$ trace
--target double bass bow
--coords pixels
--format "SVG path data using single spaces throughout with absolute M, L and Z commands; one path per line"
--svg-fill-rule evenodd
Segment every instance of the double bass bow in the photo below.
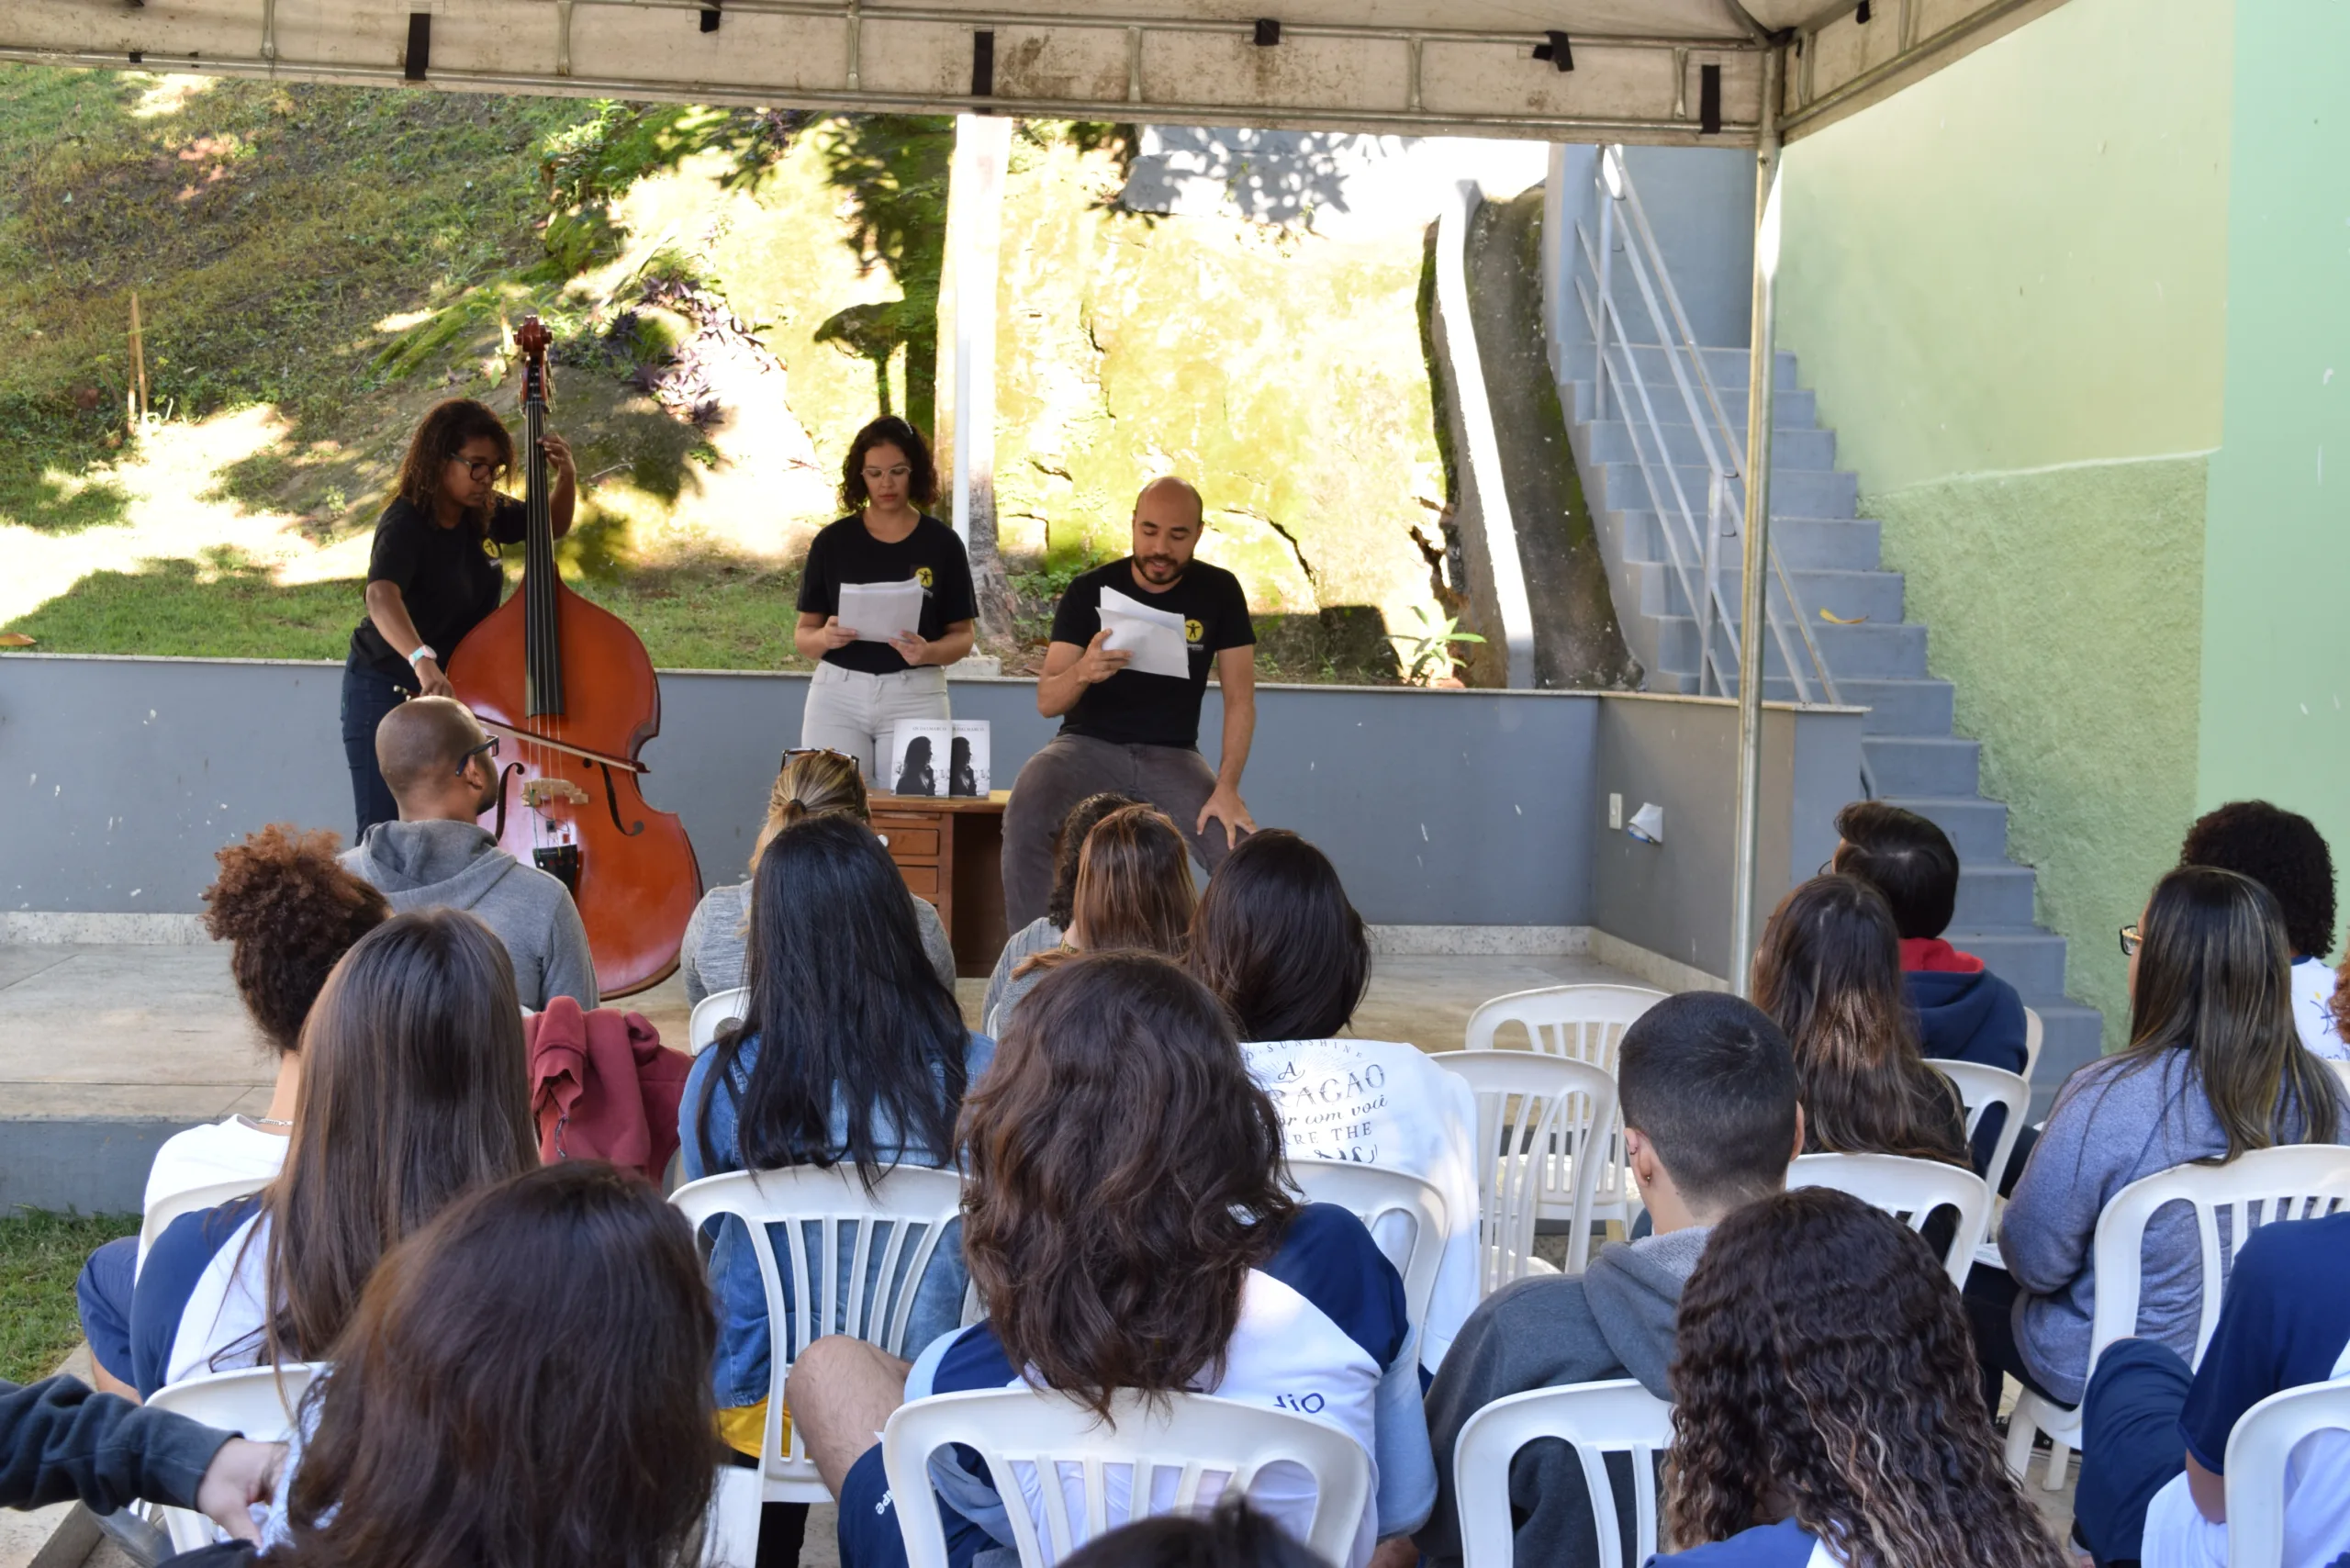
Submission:
M 548 330 L 533 315 L 515 333 L 523 359 L 523 448 L 527 476 L 525 559 L 521 586 L 463 640 L 446 666 L 454 694 L 493 734 L 503 739 L 498 804 L 480 821 L 508 852 L 566 882 L 585 924 L 601 995 L 621 996 L 654 985 L 676 969 L 683 931 L 702 890 L 697 859 L 679 816 L 649 808 L 640 789 L 642 746 L 659 732 L 660 693 L 655 671 L 639 638 L 622 620 L 576 594 L 561 580 L 555 560 L 547 462 L 539 443 L 546 424 Z

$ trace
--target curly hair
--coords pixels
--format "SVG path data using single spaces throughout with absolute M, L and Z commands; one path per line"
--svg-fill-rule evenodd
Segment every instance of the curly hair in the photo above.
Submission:
M 2265 886 L 2279 905 L 2294 957 L 2322 958 L 2333 949 L 2336 915 L 2335 875 L 2326 841 L 2309 819 L 2260 800 L 2228 802 L 2196 820 L 2182 846 L 2180 867 L 2204 866 L 2233 871 Z
M 470 441 L 486 438 L 497 445 L 500 463 L 510 472 L 516 460 L 513 438 L 497 414 L 485 404 L 471 398 L 450 398 L 434 405 L 416 429 L 398 472 L 396 487 L 397 498 L 428 513 L 442 493 L 442 468 Z M 494 498 L 488 508 L 465 514 L 478 538 L 487 539 Z
M 283 1055 L 297 1051 L 303 1025 L 332 969 L 355 942 L 391 916 L 383 893 L 338 864 L 340 839 L 330 830 L 305 832 L 289 824 L 272 824 L 216 854 L 220 872 L 202 896 L 208 907 L 202 920 L 209 936 L 231 943 L 231 973 L 246 1008 L 272 1045 Z
M 1081 852 L 1085 838 L 1102 819 L 1122 808 L 1143 803 L 1136 799 L 1115 791 L 1100 791 L 1080 801 L 1069 811 L 1056 833 L 1053 889 L 1047 902 L 1046 919 L 1065 933 L 1074 924 L 1074 898 Z
M 903 454 L 910 468 L 907 499 L 918 509 L 935 503 L 937 484 L 934 457 L 921 432 L 902 418 L 885 415 L 867 423 L 856 434 L 845 459 L 838 498 L 845 510 L 853 513 L 863 510 L 871 502 L 863 474 L 867 454 L 877 445 L 897 446 Z
M 1812 1187 L 1774 1194 L 1735 1211 L 1715 1228 L 1682 1296 L 1673 1368 L 1674 1442 L 1666 1466 L 1666 1529 L 1683 1551 L 1792 1516 L 1815 1538 L 1833 1542 L 1849 1568 L 2065 1568 L 2067 1560 L 2006 1467 L 1979 1386 L 1975 1350 L 1960 1296 L 1925 1240 L 1880 1210 L 1840 1191 Z

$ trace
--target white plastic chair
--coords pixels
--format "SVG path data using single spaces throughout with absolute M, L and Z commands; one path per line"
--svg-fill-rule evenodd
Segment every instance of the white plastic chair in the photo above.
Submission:
M 1964 1288 L 1990 1205 L 1990 1188 L 1970 1170 L 1933 1160 L 1874 1153 L 1822 1153 L 1801 1156 L 1790 1163 L 1786 1188 L 1824 1187 L 1843 1191 L 1895 1215 L 1917 1232 L 1937 1208 L 1954 1206 L 1960 1215 L 1943 1261 L 1954 1286 Z
M 1613 1078 L 1623 1030 L 1667 994 L 1651 988 L 1602 982 L 1532 989 L 1493 998 L 1477 1008 L 1467 1024 L 1463 1048 L 1472 1051 L 1499 1049 L 1497 1035 L 1514 1025 L 1522 1029 L 1533 1051 L 1594 1064 Z M 1623 1157 L 1621 1123 L 1610 1120 L 1606 1132 L 1606 1159 L 1593 1195 L 1589 1219 L 1629 1225 L 1640 1206 Z M 1562 1159 L 1553 1161 L 1544 1175 L 1539 1218 L 1552 1220 L 1571 1217 L 1574 1175 Z
M 138 1259 L 140 1269 L 149 1250 L 172 1223 L 182 1216 L 223 1205 L 257 1192 L 268 1184 L 271 1177 L 255 1176 L 236 1178 L 187 1189 L 166 1197 L 144 1212 L 138 1242 Z
M 2262 1399 L 2235 1422 L 2225 1449 L 2225 1493 L 2229 1568 L 2284 1568 L 2286 1488 L 2289 1458 L 2298 1443 L 2318 1432 L 2350 1430 L 2350 1376 L 2286 1390 Z
M 2257 1226 L 2280 1220 L 2322 1217 L 2350 1201 L 2350 1148 L 2333 1145 L 2299 1145 L 2252 1151 L 2222 1166 L 2184 1164 L 2130 1183 L 2107 1203 L 2097 1225 L 2091 1255 L 2096 1284 L 2089 1370 L 2109 1345 L 2137 1333 L 2144 1230 L 2157 1210 L 2172 1203 L 2188 1202 L 2194 1210 L 2200 1249 L 2202 1293 L 2193 1362 L 2199 1363 L 2215 1327 L 2232 1255 Z M 2010 1417 L 2006 1452 L 2008 1466 L 2020 1477 L 2027 1476 L 2035 1432 L 2046 1432 L 2053 1445 L 2043 1481 L 2049 1491 L 2062 1489 L 2070 1450 L 2079 1445 L 2082 1417 L 2024 1388 Z M 2223 1210 L 2230 1217 L 2229 1252 L 2223 1256 L 2217 1217 Z
M 747 1016 L 750 995 L 748 988 L 735 988 L 711 993 L 694 1006 L 689 1017 L 688 1054 L 697 1056 L 713 1043 L 718 1034 L 738 1023 Z
M 1007 1507 L 1023 1568 L 1046 1568 L 1088 1541 L 1138 1517 L 1206 1507 L 1227 1490 L 1248 1493 L 1264 1467 L 1284 1462 L 1303 1467 L 1315 1480 L 1316 1495 L 1305 1545 L 1329 1563 L 1348 1562 L 1371 1495 L 1371 1463 L 1361 1446 L 1343 1431 L 1306 1417 L 1201 1394 L 1174 1394 L 1156 1407 L 1139 1394 L 1120 1394 L 1106 1426 L 1088 1407 L 1058 1393 L 1024 1388 L 946 1394 L 911 1402 L 891 1414 L 882 1435 L 883 1462 L 911 1568 L 946 1568 L 946 1547 L 938 1509 L 912 1503 L 932 1496 L 928 1458 L 940 1448 L 957 1443 L 978 1451 Z M 1130 1480 L 1128 1509 L 1112 1516 L 1111 1473 Z M 1039 1473 L 1060 1482 L 1039 1484 Z
M 1588 1149 L 1606 1148 L 1607 1129 L 1617 1123 L 1617 1092 L 1613 1076 L 1595 1065 L 1541 1053 L 1513 1049 L 1432 1053 L 1430 1059 L 1468 1081 L 1477 1105 L 1476 1152 L 1481 1205 L 1481 1296 L 1530 1272 L 1549 1271 L 1531 1251 L 1545 1174 L 1562 1168 L 1571 1172 L 1567 1272 L 1580 1273 L 1587 1260 L 1595 1194 L 1609 1161 L 1581 1158 Z
M 758 1470 L 721 1467 L 708 1562 L 746 1565 L 755 1562 L 761 1502 L 822 1503 L 831 1499 L 794 1423 L 787 1447 L 783 1435 L 785 1380 L 791 1365 L 812 1340 L 829 1333 L 849 1334 L 902 1357 L 915 1294 L 946 1226 L 959 1212 L 962 1182 L 958 1172 L 901 1165 L 885 1173 L 872 1193 L 867 1193 L 852 1166 L 829 1169 L 810 1166 L 711 1176 L 682 1186 L 669 1199 L 697 1227 L 730 1215 L 743 1221 L 753 1244 L 767 1301 L 771 1377 Z M 783 1277 L 769 1226 L 785 1227 L 787 1260 L 797 1310 L 787 1313 Z
M 160 1389 L 146 1402 L 150 1407 L 169 1411 L 216 1428 L 239 1432 L 257 1442 L 285 1442 L 297 1427 L 303 1400 L 314 1379 L 329 1370 L 326 1362 L 242 1369 L 197 1377 Z M 219 1531 L 206 1516 L 185 1508 L 161 1507 L 155 1511 L 176 1552 L 195 1551 L 220 1538 Z
M 2042 1018 L 2035 1009 L 2027 1006 L 2023 1009 L 2026 1022 L 2026 1061 L 2023 1075 L 2028 1081 L 2034 1076 L 2043 1040 L 2044 1027 Z
M 2326 1058 L 2326 1065 L 2331 1068 L 2341 1081 L 2344 1092 L 2350 1092 L 2350 1059 L 2341 1058 Z
M 1997 1104 L 2007 1112 L 1984 1179 L 1995 1189 L 2013 1153 L 2030 1107 L 2031 1087 L 2027 1078 L 1987 1065 L 1947 1058 L 1927 1058 L 1926 1065 L 1942 1073 L 1959 1092 L 1964 1105 L 1966 1137 L 1970 1146 L 1987 1110 Z
M 1623 1568 L 1620 1521 L 1604 1456 L 1610 1451 L 1628 1454 L 1637 1501 L 1635 1564 L 1645 1564 L 1658 1549 L 1657 1458 L 1672 1443 L 1672 1406 L 1632 1378 L 1536 1390 L 1502 1398 L 1482 1407 L 1462 1426 L 1453 1457 L 1460 1529 L 1465 1568 L 1510 1568 L 1515 1549 L 1508 1473 L 1516 1453 L 1532 1440 L 1555 1437 L 1572 1444 L 1582 1465 L 1596 1529 L 1599 1568 Z
M 1403 1277 L 1408 1321 L 1416 1334 L 1424 1328 L 1450 1228 L 1443 1193 L 1429 1182 L 1405 1172 L 1343 1160 L 1293 1158 L 1289 1166 L 1292 1180 L 1309 1202 L 1330 1204 L 1349 1210 L 1361 1219 L 1382 1251 Z

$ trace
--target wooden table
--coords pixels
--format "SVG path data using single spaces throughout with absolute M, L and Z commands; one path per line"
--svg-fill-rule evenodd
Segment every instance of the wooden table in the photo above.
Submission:
M 911 890 L 934 904 L 952 944 L 958 976 L 979 978 L 990 976 L 1007 937 L 1001 876 L 1002 817 L 1010 791 L 998 791 L 987 798 L 901 796 L 876 791 L 869 796 L 871 826 L 882 838 Z

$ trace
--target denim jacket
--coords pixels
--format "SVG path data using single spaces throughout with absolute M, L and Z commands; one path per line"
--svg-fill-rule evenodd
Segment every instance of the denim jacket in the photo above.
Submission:
M 722 1408 L 746 1407 L 770 1396 L 772 1372 L 767 1305 L 755 1250 L 744 1223 L 730 1216 L 720 1221 L 709 1266 L 722 1316 L 713 1372 L 716 1404 Z M 711 1103 L 708 1143 L 715 1159 L 706 1159 L 699 1124 L 705 1086 L 720 1058 L 717 1049 L 701 1052 L 688 1079 L 679 1113 L 682 1170 L 688 1181 L 741 1169 L 736 1106 L 760 1047 L 755 1036 L 744 1043 L 728 1085 L 721 1085 Z M 918 1288 L 909 1319 L 906 1350 L 910 1354 L 958 1326 L 968 1278 L 959 1253 L 959 1220 L 949 1225 Z M 885 1112 L 877 1112 L 882 1122 L 873 1129 L 881 1161 L 939 1168 L 951 1158 L 935 1151 L 902 1146 Z M 968 1084 L 976 1085 L 996 1051 L 992 1038 L 972 1033 L 964 1052 Z M 770 1225 L 770 1238 L 779 1267 L 789 1268 L 789 1238 L 784 1226 Z M 846 1106 L 835 1099 L 831 1131 L 837 1149 L 847 1144 Z M 867 1299 L 877 1291 L 881 1250 L 878 1238 L 868 1260 Z M 845 1231 L 840 1257 L 845 1271 L 852 1256 L 851 1234 Z M 782 1282 L 788 1302 L 798 1299 L 794 1282 L 788 1275 Z

